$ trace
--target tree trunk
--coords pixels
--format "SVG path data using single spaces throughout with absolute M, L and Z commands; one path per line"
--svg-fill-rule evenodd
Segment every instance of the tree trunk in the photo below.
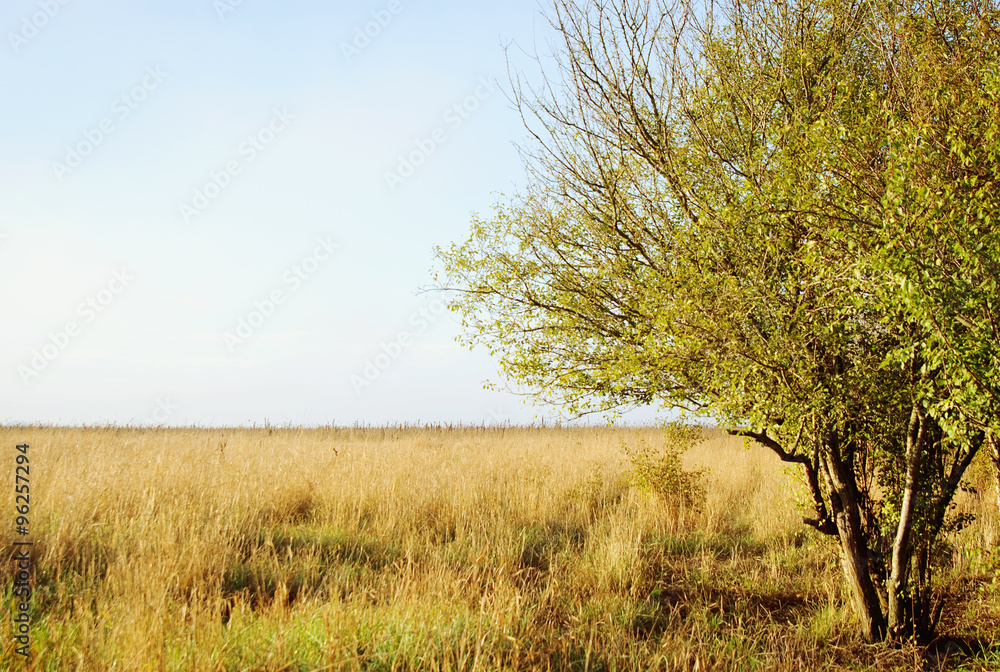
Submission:
M 906 605 L 909 583 L 909 570 L 912 553 L 911 535 L 914 509 L 916 501 L 916 490 L 919 477 L 926 434 L 926 419 L 921 413 L 919 407 L 913 406 L 907 434 L 907 471 L 897 532 L 892 551 L 891 572 L 888 588 L 888 630 L 891 637 L 901 639 L 912 634 L 913 614 L 907 611 Z
M 989 442 L 991 450 L 991 459 L 993 463 L 998 511 L 1000 513 L 1000 442 L 996 437 L 991 434 L 989 437 Z
M 855 477 L 850 465 L 844 463 L 838 443 L 835 438 L 825 457 L 826 469 L 833 490 L 831 498 L 843 555 L 843 567 L 847 584 L 851 592 L 856 613 L 861 621 L 862 633 L 868 642 L 882 641 L 886 634 L 886 620 L 882 610 L 882 603 L 871 576 L 868 546 L 861 523 L 859 495 Z

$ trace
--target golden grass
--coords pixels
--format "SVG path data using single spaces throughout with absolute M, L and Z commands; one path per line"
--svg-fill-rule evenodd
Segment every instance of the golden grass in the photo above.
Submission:
M 35 670 L 475 670 L 610 669 L 729 670 L 912 669 L 916 648 L 892 651 L 859 643 L 841 586 L 835 546 L 803 528 L 794 502 L 803 494 L 796 478 L 767 451 L 714 431 L 684 457 L 690 467 L 708 467 L 706 501 L 700 512 L 668 505 L 624 484 L 621 443 L 659 440 L 654 429 L 402 429 L 178 429 L 9 427 L 0 429 L 6 446 L 30 443 L 33 553 L 36 576 L 33 622 Z M 957 542 L 949 571 L 957 596 L 948 627 L 980 637 L 1000 634 L 1000 587 L 987 579 L 996 566 L 997 516 L 992 490 L 961 500 L 979 519 Z M 0 665 L 23 667 L 6 637 Z M 11 609 L 3 610 L 0 629 L 12 632 Z M 3 576 L 8 606 L 13 579 L 8 565 Z M 0 499 L 12 511 L 12 487 Z M 963 669 L 989 669 L 985 658 Z M 9 548 L 16 536 L 10 526 L 4 533 Z

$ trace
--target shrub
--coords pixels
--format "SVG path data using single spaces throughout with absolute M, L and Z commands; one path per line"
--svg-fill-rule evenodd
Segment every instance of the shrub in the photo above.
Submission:
M 672 508 L 699 510 L 706 499 L 703 481 L 708 469 L 684 470 L 681 457 L 690 447 L 703 440 L 702 428 L 672 422 L 664 427 L 662 446 L 655 448 L 651 446 L 641 438 L 636 448 L 630 448 L 623 439 L 622 450 L 631 466 L 627 475 L 632 486 L 659 499 Z

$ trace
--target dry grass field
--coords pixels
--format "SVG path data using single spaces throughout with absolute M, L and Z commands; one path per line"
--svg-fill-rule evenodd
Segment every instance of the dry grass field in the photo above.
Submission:
M 707 467 L 701 508 L 658 498 L 622 480 L 630 467 L 621 446 L 656 445 L 662 433 L 654 429 L 562 428 L 353 428 L 173 429 L 5 427 L 1 429 L 8 484 L 13 482 L 15 444 L 30 443 L 32 559 L 36 576 L 31 627 L 35 654 L 29 670 L 826 670 L 999 669 L 1000 655 L 994 647 L 971 657 L 942 657 L 916 646 L 894 650 L 862 644 L 855 632 L 833 544 L 800 524 L 796 501 L 804 495 L 798 480 L 767 451 L 713 431 L 684 457 L 688 469 Z M 950 596 L 943 632 L 984 642 L 1000 640 L 1000 586 L 996 497 L 984 464 L 975 466 L 981 494 L 964 494 L 960 505 L 979 519 L 956 537 L 938 573 Z M 3 566 L 2 669 L 26 669 L 12 642 L 13 564 Z M 4 511 L 14 511 L 13 486 L 0 495 Z M 2 527 L 7 549 L 18 537 L 11 522 Z

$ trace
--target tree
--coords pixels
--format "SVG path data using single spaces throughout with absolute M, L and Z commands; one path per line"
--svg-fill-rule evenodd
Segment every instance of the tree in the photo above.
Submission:
M 904 302 L 912 319 L 920 323 L 928 334 L 926 357 L 933 365 L 945 370 L 947 391 L 936 400 L 938 412 L 961 407 L 964 417 L 987 435 L 997 480 L 997 499 L 1000 506 L 1000 448 L 996 439 L 1000 414 L 1000 290 L 1000 229 L 996 226 L 1000 203 L 996 182 L 1000 160 L 1000 39 L 997 7 L 992 3 L 947 3 L 929 8 L 928 17 L 909 17 L 908 30 L 894 40 L 894 67 L 900 75 L 893 78 L 887 141 L 893 148 L 894 163 L 884 196 L 885 230 L 880 247 L 881 263 L 896 284 L 890 284 L 891 298 Z
M 816 509 L 805 523 L 839 540 L 846 580 L 866 639 L 929 637 L 941 613 L 931 591 L 932 558 L 965 470 L 983 444 L 996 445 L 999 377 L 995 314 L 998 241 L 993 220 L 998 149 L 996 13 L 992 6 L 945 0 L 936 3 L 850 0 L 667 5 L 657 0 L 555 1 L 551 18 L 562 44 L 540 91 L 515 83 L 515 98 L 533 140 L 523 150 L 532 185 L 473 224 L 468 241 L 438 252 L 471 344 L 487 344 L 506 376 L 531 387 L 538 396 L 579 413 L 655 403 L 703 414 L 768 447 L 784 461 L 800 465 Z
M 926 630 L 928 594 L 930 546 L 942 526 L 945 510 L 975 452 L 987 441 L 992 447 L 998 485 L 1000 481 L 1000 456 L 997 452 L 998 378 L 997 283 L 1000 255 L 995 218 L 997 209 L 998 142 L 998 10 L 993 3 L 941 2 L 891 15 L 897 30 L 884 32 L 878 45 L 886 61 L 885 96 L 882 104 L 888 160 L 884 168 L 885 190 L 881 198 L 882 231 L 873 254 L 875 267 L 883 272 L 883 299 L 905 306 L 905 317 L 920 327 L 921 340 L 913 346 L 930 385 L 913 410 L 927 417 L 938 438 L 936 444 L 908 446 L 906 482 L 895 543 L 889 590 L 890 624 L 901 605 L 908 570 L 918 574 L 911 607 Z M 933 504 L 929 511 L 920 510 L 927 500 Z M 908 356 L 902 348 L 894 356 Z M 955 451 L 950 466 L 948 450 Z

